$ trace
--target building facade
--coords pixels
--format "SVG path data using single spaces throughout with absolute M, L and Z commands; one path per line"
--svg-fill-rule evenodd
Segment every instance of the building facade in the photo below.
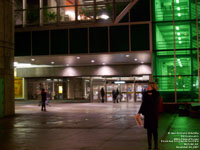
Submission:
M 118 89 L 121 94 L 121 101 L 141 101 L 141 93 L 146 87 L 149 80 L 154 80 L 158 82 L 160 92 L 164 102 L 199 102 L 199 63 L 198 24 L 199 8 L 200 2 L 196 0 L 120 0 L 36 0 L 32 1 L 26 0 L 15 0 L 15 64 L 16 68 L 15 91 L 16 98 L 35 99 L 39 99 L 41 87 L 47 89 L 50 99 L 57 99 L 99 101 L 100 97 L 100 89 L 103 87 L 106 93 L 106 101 L 112 101 L 112 93 L 113 89 Z

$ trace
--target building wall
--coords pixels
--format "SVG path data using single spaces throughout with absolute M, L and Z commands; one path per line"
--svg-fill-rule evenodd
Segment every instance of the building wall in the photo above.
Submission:
M 1 0 L 0 3 L 0 52 L 0 85 L 0 94 L 2 94 L 0 97 L 0 117 L 12 115 L 14 114 L 14 72 L 13 68 L 14 50 L 14 33 L 13 14 L 13 0 Z
M 150 64 L 144 64 L 142 65 L 123 65 L 103 66 L 92 66 L 72 67 L 60 67 L 36 68 L 17 68 L 17 73 L 18 77 L 67 77 L 86 76 L 122 76 L 141 75 L 149 75 L 152 73 Z
M 199 71 L 198 67 L 199 61 L 199 47 L 198 43 L 199 39 L 199 28 L 200 22 L 198 21 L 200 12 L 200 1 L 190 0 L 152 0 L 153 12 L 153 37 L 154 41 L 153 45 L 154 61 L 154 79 L 158 81 L 159 89 L 162 96 L 165 102 L 199 102 L 199 77 L 198 79 Z

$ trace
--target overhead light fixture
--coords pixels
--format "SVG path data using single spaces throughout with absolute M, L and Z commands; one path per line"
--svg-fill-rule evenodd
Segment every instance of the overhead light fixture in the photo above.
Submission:
M 181 13 L 178 13 L 179 18 L 181 15 Z
M 102 19 L 106 19 L 105 20 L 109 19 L 109 16 L 105 14 L 103 14 L 99 17 Z
M 182 44 L 182 41 L 179 41 L 179 44 Z
M 140 62 L 143 64 L 145 62 Z
M 178 40 L 181 40 L 181 37 L 178 37 Z
M 66 66 L 69 66 L 69 64 L 66 64 Z
M 178 32 L 177 35 L 180 36 L 180 32 Z
M 136 59 L 135 57 L 134 61 L 138 61 L 137 57 Z
M 179 3 L 179 0 L 176 0 L 176 3 Z
M 176 26 L 176 30 L 179 30 L 179 26 Z
M 105 65 L 107 63 L 102 63 L 102 65 Z
M 55 64 L 56 63 L 52 61 L 51 64 Z
M 80 59 L 79 55 L 78 57 L 75 58 Z
M 130 55 L 126 55 L 126 57 L 130 57 Z
M 18 62 L 14 62 L 14 66 L 17 66 L 18 64 Z
M 127 82 L 124 81 L 114 81 L 115 84 L 123 84 Z
M 177 7 L 177 10 L 180 11 L 180 7 Z
M 31 61 L 35 61 L 36 60 L 32 58 Z
M 91 60 L 92 63 L 96 62 L 94 61 L 96 60 Z

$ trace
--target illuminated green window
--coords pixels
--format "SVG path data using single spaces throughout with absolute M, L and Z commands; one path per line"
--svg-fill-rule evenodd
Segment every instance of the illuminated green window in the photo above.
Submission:
M 188 0 L 174 0 L 174 14 L 175 20 L 189 20 L 190 18 L 190 11 L 189 7 L 190 5 L 190 1 Z
M 173 11 L 172 4 L 172 0 L 154 0 L 154 20 L 157 21 L 169 21 L 173 20 Z
M 173 35 L 173 24 L 171 23 L 157 23 L 155 26 L 155 40 L 154 49 L 159 50 L 174 49 L 173 42 L 174 44 Z

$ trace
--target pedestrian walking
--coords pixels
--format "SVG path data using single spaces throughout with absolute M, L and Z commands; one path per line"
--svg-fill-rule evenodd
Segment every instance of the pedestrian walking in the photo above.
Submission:
M 142 103 L 138 113 L 134 118 L 139 118 L 139 121 L 141 117 L 140 114 L 144 115 L 144 128 L 147 129 L 148 148 L 150 150 L 152 150 L 152 137 L 153 135 L 154 143 L 154 150 L 158 150 L 158 130 L 157 132 L 158 126 L 158 112 L 159 96 L 160 98 L 159 93 L 157 90 L 157 84 L 156 84 L 152 82 L 148 84 L 148 86 L 147 91 L 144 91 L 142 99 Z
M 104 89 L 102 86 L 100 93 L 101 93 L 101 102 L 104 103 L 104 98 L 105 94 Z
M 41 111 L 46 111 L 46 105 L 47 93 L 46 94 L 45 89 L 43 89 L 41 90 L 41 94 L 42 102 L 41 100 L 42 104 Z

